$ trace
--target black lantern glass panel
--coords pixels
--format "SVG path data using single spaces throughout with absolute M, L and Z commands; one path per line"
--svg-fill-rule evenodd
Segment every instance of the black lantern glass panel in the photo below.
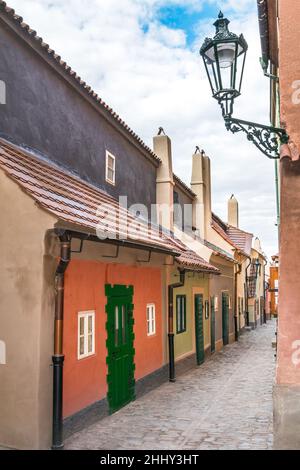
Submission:
M 222 105 L 223 116 L 231 116 L 233 111 L 232 109 L 234 99 L 240 95 L 246 56 L 248 45 L 242 34 L 239 36 L 229 31 L 228 26 L 230 22 L 223 15 L 221 11 L 218 18 L 214 24 L 216 31 L 214 38 L 206 38 L 203 45 L 200 50 L 200 55 L 202 56 L 214 98 Z

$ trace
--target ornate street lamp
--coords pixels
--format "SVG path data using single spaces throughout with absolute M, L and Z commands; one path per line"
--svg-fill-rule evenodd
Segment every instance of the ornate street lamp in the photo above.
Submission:
M 229 31 L 228 26 L 230 22 L 220 11 L 217 21 L 213 24 L 216 28 L 216 35 L 212 38 L 206 38 L 200 50 L 200 55 L 202 56 L 209 81 L 212 91 L 213 97 L 217 100 L 221 107 L 227 130 L 234 133 L 243 132 L 247 135 L 248 140 L 253 142 L 259 150 L 260 150 L 269 158 L 275 159 L 279 158 L 279 147 L 278 142 L 283 143 L 287 143 L 289 138 L 285 130 L 281 128 L 272 127 L 238 119 L 232 117 L 233 111 L 234 100 L 240 96 L 248 45 L 243 35 L 239 36 Z
M 261 262 L 260 264 L 259 259 L 256 259 L 253 263 L 254 268 L 255 272 L 255 277 L 256 279 L 259 277 L 257 276 L 261 274 Z

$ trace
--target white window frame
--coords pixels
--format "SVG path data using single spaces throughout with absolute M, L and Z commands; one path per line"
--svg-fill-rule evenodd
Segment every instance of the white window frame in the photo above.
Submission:
M 156 307 L 154 303 L 149 303 L 151 304 L 147 304 L 146 310 L 147 330 L 147 336 L 150 337 L 156 335 Z M 152 315 L 149 315 L 150 312 L 152 312 Z
M 108 151 L 106 151 L 106 180 L 109 184 L 114 185 L 115 185 L 116 173 L 116 158 L 113 154 Z M 108 172 L 109 168 L 108 164 L 110 157 L 113 161 L 113 179 L 111 180 L 108 175 Z
M 5 105 L 6 103 L 6 83 L 2 80 L 0 80 L 0 105 Z
M 218 312 L 219 308 L 219 296 L 215 295 L 217 296 L 214 296 L 214 308 L 215 312 Z
M 79 360 L 95 355 L 95 311 L 86 311 L 84 312 L 79 312 L 78 315 L 78 337 L 77 344 L 78 342 L 77 352 L 78 360 Z M 88 329 L 88 321 L 91 316 L 92 318 L 92 350 L 88 352 L 88 336 L 89 338 Z M 80 355 L 80 339 L 83 335 L 84 339 L 84 353 Z M 80 322 L 81 318 L 84 318 L 84 332 L 82 336 L 80 333 Z

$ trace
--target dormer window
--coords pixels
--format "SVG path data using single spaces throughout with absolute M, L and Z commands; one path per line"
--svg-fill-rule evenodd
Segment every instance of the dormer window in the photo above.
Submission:
M 107 151 L 106 154 L 106 181 L 110 184 L 115 185 L 115 156 L 111 154 L 111 153 Z

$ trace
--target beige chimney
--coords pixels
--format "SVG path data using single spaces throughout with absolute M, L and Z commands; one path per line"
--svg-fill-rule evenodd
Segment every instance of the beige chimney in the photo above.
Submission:
M 200 151 L 197 147 L 196 152 L 193 156 L 191 189 L 197 195 L 193 203 L 193 224 L 201 239 L 207 239 L 207 230 L 211 223 L 212 218 L 211 209 L 211 176 L 210 161 L 209 157 L 205 156 L 204 151 Z
M 239 226 L 239 207 L 237 199 L 232 195 L 228 202 L 228 224 L 234 227 L 238 228 Z
M 171 140 L 164 132 L 161 127 L 158 135 L 153 138 L 153 146 L 154 152 L 161 160 L 161 164 L 157 170 L 156 189 L 157 215 L 157 223 L 169 231 L 173 231 L 174 226 L 173 225 L 173 208 L 174 186 L 172 162 L 172 155 Z
M 260 253 L 262 252 L 262 249 L 260 239 L 257 237 L 254 242 L 254 249 Z

